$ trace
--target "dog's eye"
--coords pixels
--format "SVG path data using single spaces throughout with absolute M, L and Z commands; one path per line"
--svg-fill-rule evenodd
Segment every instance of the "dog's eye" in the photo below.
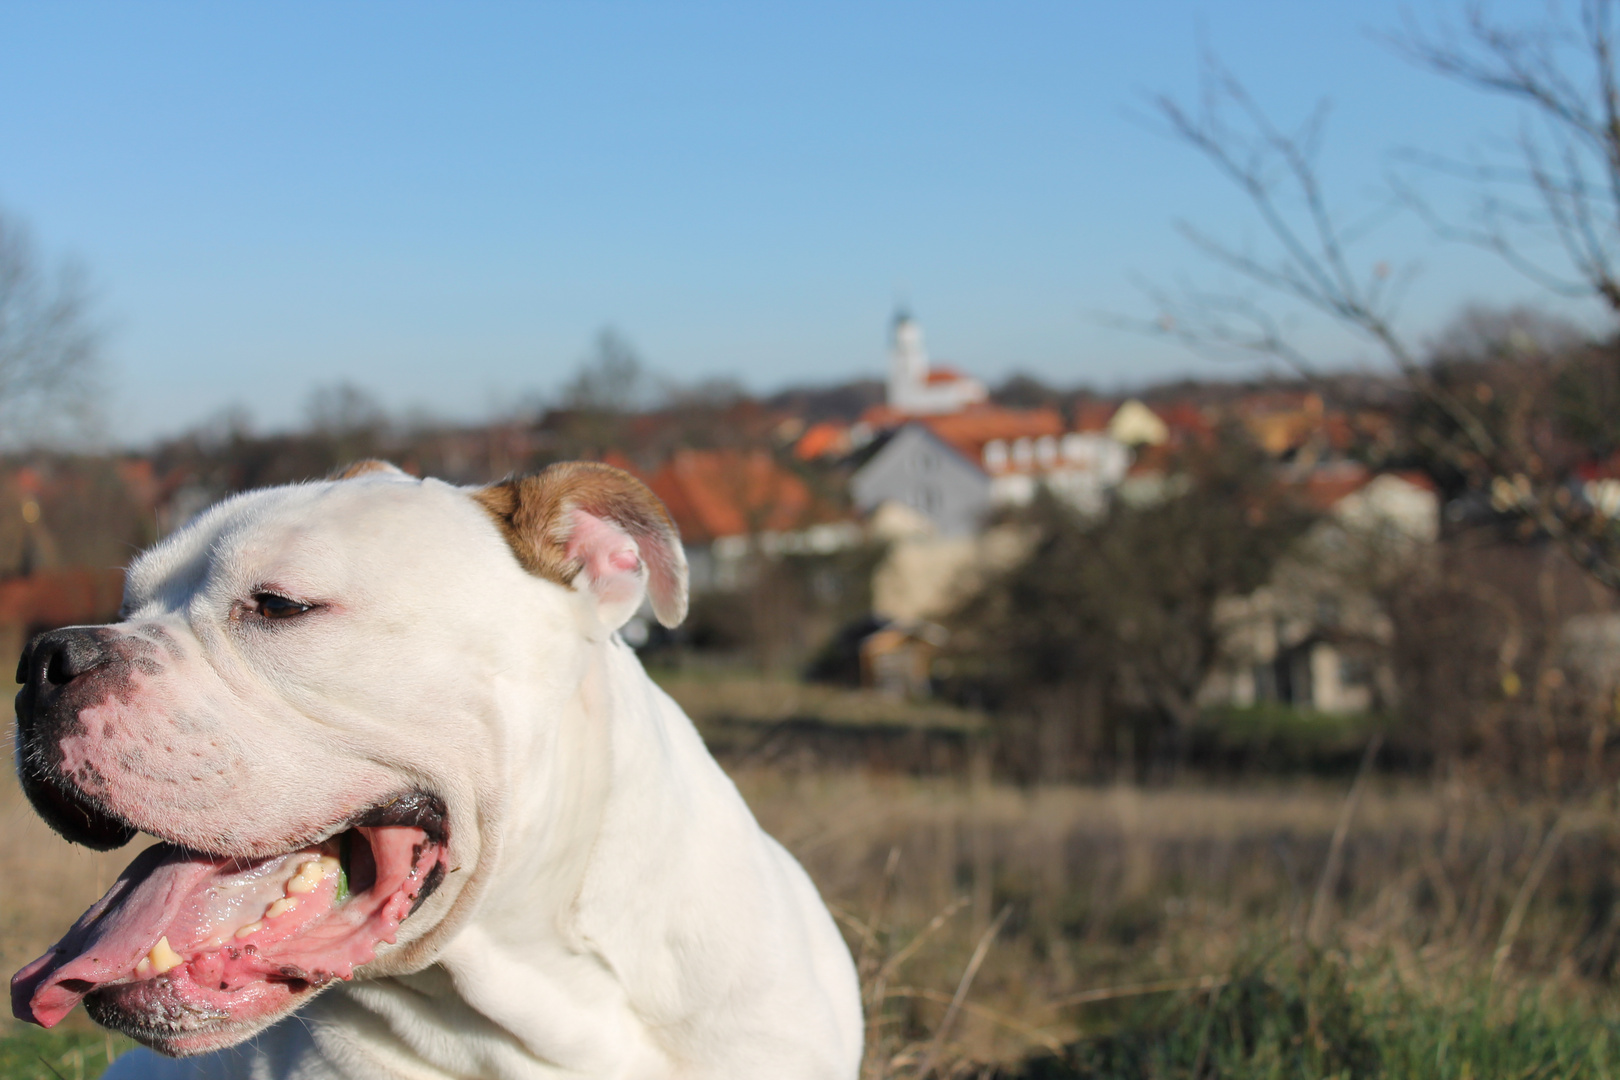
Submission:
M 252 598 L 257 614 L 266 619 L 276 620 L 292 618 L 311 610 L 313 605 L 302 603 L 277 594 L 261 592 L 254 594 Z

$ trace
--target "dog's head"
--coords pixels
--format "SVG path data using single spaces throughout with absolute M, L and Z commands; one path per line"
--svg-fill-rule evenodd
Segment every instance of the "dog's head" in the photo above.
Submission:
M 18 1017 L 53 1026 L 82 998 L 96 1019 L 171 1055 L 232 1045 L 286 1014 L 331 981 L 423 968 L 473 905 L 497 849 L 515 772 L 543 758 L 559 718 L 573 708 L 593 643 L 607 639 L 649 595 L 658 619 L 672 626 L 685 614 L 687 569 L 677 535 L 661 504 L 628 473 L 578 462 L 482 489 L 461 489 L 369 462 L 332 481 L 252 492 L 224 502 L 137 560 L 129 570 L 121 622 L 49 632 L 31 642 L 19 666 L 17 765 L 24 789 L 41 815 L 68 840 L 107 850 L 145 832 L 158 838 L 53 949 L 13 978 L 13 1007 Z

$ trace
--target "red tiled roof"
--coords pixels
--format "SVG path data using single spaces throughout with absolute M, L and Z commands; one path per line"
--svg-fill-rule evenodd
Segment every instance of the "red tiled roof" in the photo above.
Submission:
M 798 476 L 778 465 L 768 452 L 761 450 L 683 450 L 673 455 L 648 483 L 652 490 L 663 500 L 687 542 L 705 543 L 723 537 L 796 530 L 830 517 Z
M 616 449 L 607 451 L 601 458 L 602 463 L 625 471 L 644 483 L 648 483 L 648 478 L 629 457 Z
M 1116 404 L 1096 402 L 1087 402 L 1079 405 L 1075 410 L 1073 430 L 1083 433 L 1100 433 L 1105 432 L 1117 408 Z
M 924 424 L 937 436 L 977 463 L 981 462 L 985 444 L 998 439 L 1007 441 L 1045 436 L 1060 436 L 1065 432 L 1061 414 L 1053 408 L 1023 410 L 989 406 L 983 406 L 952 414 L 923 418 L 920 422 Z
M 931 367 L 926 377 L 926 384 L 935 385 L 966 381 L 968 377 L 955 369 L 948 366 L 935 364 Z
M 1213 434 L 1214 428 L 1202 410 L 1194 404 L 1184 402 L 1152 407 L 1152 411 L 1165 423 L 1172 433 L 1185 434 L 1203 438 Z
M 1349 495 L 1366 486 L 1373 478 L 1373 474 L 1361 465 L 1343 464 L 1313 472 L 1299 484 L 1300 495 L 1307 504 L 1318 510 L 1327 510 Z
M 1438 486 L 1431 476 L 1418 470 L 1399 470 L 1388 473 L 1414 486 L 1431 493 L 1438 493 Z
M 794 455 L 802 461 L 814 461 L 830 454 L 841 453 L 847 449 L 849 441 L 849 429 L 844 425 L 828 421 L 824 421 L 813 425 L 800 437 L 794 447 Z

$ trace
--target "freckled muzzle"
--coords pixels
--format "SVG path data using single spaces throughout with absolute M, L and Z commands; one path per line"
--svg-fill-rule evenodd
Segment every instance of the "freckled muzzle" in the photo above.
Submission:
M 137 831 L 120 820 L 85 787 L 84 781 L 103 778 L 65 775 L 62 770 L 61 740 L 82 730 L 81 711 L 127 683 L 133 669 L 154 667 L 138 639 L 122 638 L 106 627 L 75 627 L 40 634 L 29 643 L 20 660 L 16 677 L 21 687 L 16 697 L 18 774 L 24 791 L 44 820 L 68 840 L 99 850 L 109 850 L 126 844 Z
M 12 981 L 12 1008 L 16 1017 L 51 1028 L 82 1000 L 96 1020 L 173 1056 L 230 1046 L 290 1011 L 322 986 L 352 977 L 355 969 L 373 960 L 380 945 L 395 943 L 401 924 L 439 884 L 446 871 L 448 825 L 442 800 L 425 792 L 407 790 L 264 856 L 265 848 L 203 852 L 172 841 L 142 851 L 103 898 L 88 910 L 50 951 L 19 971 Z M 88 775 L 59 749 L 64 742 L 95 740 L 81 715 L 142 674 L 154 674 L 159 666 L 152 643 L 100 627 L 51 632 L 32 641 L 19 668 L 17 763 L 24 790 L 42 817 L 67 839 L 103 850 L 126 843 L 138 829 L 101 795 L 116 790 L 117 778 Z

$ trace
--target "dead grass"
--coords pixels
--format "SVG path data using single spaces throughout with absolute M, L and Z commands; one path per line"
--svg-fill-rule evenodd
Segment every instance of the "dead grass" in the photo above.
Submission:
M 870 1024 L 866 1080 L 983 1075 L 1117 1034 L 1131 1017 L 1169 1002 L 1195 1018 L 1249 999 L 1224 988 L 1257 985 L 1255 972 L 1280 956 L 1324 957 L 1368 1002 L 1421 1000 L 1426 1008 L 1508 1010 L 1538 994 L 1578 1004 L 1582 1016 L 1616 1017 L 1611 984 L 1620 965 L 1620 824 L 1611 796 L 1564 806 L 1504 799 L 1459 786 L 1369 781 L 1343 828 L 1336 860 L 1330 860 L 1334 834 L 1346 820 L 1346 782 L 1148 789 L 1130 786 L 1025 790 L 953 779 L 912 779 L 853 771 L 810 773 L 749 766 L 734 776 L 763 824 L 805 863 L 844 926 L 861 968 Z M 0 960 L 10 972 L 42 951 L 108 886 L 134 852 L 93 853 L 62 843 L 38 821 L 9 777 L 0 783 L 0 871 L 9 886 L 0 896 Z M 1187 1053 L 1208 1057 L 1193 1028 Z M 1264 963 L 1252 961 L 1258 943 L 1269 943 Z
M 869 1018 L 868 1079 L 977 1074 L 1106 1035 L 1136 1010 L 1162 998 L 1203 1010 L 1251 962 L 1258 945 L 1335 964 L 1372 1005 L 1413 993 L 1425 1008 L 1461 1008 L 1480 994 L 1492 1010 L 1510 1009 L 1527 994 L 1548 994 L 1615 1017 L 1611 983 L 1620 949 L 1620 829 L 1610 797 L 1560 807 L 1501 799 L 1464 788 L 1370 781 L 1353 806 L 1347 807 L 1347 784 L 1303 783 L 1153 790 L 1129 786 L 1024 790 L 943 780 L 745 770 L 735 777 L 763 823 L 803 860 L 843 922 L 862 966 Z

